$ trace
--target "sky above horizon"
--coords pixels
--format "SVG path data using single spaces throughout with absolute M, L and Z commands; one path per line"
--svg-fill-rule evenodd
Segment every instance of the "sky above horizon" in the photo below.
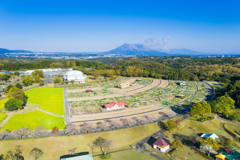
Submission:
M 201 52 L 225 53 L 236 52 L 240 52 L 240 1 L 236 0 L 222 1 L 191 0 L 177 1 L 163 1 L 155 0 L 141 1 L 121 0 L 123 1 L 105 0 L 98 1 L 88 0 L 89 1 L 75 0 L 67 1 L 60 0 L 56 1 L 50 0 L 0 0 L 0 48 L 25 50 L 45 52 L 99 52 L 111 50 L 125 43 L 130 43 L 135 44 L 142 43 L 147 39 L 151 37 L 162 39 L 165 37 L 172 37 L 165 46 L 169 49 L 176 48 L 185 48 Z

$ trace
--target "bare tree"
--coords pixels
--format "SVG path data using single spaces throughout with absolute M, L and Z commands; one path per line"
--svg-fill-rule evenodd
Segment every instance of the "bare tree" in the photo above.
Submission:
M 110 124 L 116 128 L 121 128 L 122 126 L 122 121 L 116 119 L 112 119 L 110 123 Z
M 0 140 L 4 139 L 4 137 L 10 134 L 8 131 L 4 130 L 0 132 Z
M 29 156 L 31 160 L 38 160 L 42 157 L 43 153 L 43 151 L 37 148 L 33 148 L 30 153 Z
M 91 132 L 92 128 L 92 124 L 91 123 L 87 123 L 87 122 L 83 124 L 82 123 L 81 128 L 82 132 L 86 133 L 87 131 L 88 133 Z
M 107 151 L 109 151 L 113 145 L 112 141 L 104 139 L 105 138 L 99 137 L 93 142 L 94 145 L 99 147 L 102 153 L 105 155 L 107 154 Z
M 70 154 L 70 155 L 74 155 L 76 153 L 77 149 L 78 148 L 75 148 L 68 150 Z
M 20 128 L 13 131 L 11 133 L 12 136 L 18 138 L 22 139 L 23 137 L 27 137 L 28 134 L 32 132 L 31 131 L 28 127 L 22 127 L 24 128 Z
M 33 132 L 34 132 L 34 136 L 37 137 L 41 137 L 39 136 L 46 135 L 48 133 L 48 129 L 47 129 L 43 126 L 39 126 L 35 128 Z
M 146 124 L 147 122 L 147 120 L 145 116 L 141 116 L 143 117 L 138 117 L 137 119 L 137 123 L 143 125 L 141 124 Z
M 79 133 L 79 127 L 76 125 L 70 124 L 66 126 L 65 130 L 65 134 L 68 134 L 68 136 L 74 135 L 78 133 Z
M 95 145 L 93 144 L 89 144 L 87 145 L 91 148 L 92 152 L 93 153 L 95 149 Z
M 152 116 L 148 116 L 147 118 L 149 121 L 150 122 L 154 122 L 160 119 L 159 118 L 159 117 L 155 115 L 150 115 Z

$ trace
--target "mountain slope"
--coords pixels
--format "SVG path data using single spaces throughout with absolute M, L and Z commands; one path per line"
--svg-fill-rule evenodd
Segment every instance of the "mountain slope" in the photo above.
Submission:
M 116 48 L 110 51 L 106 52 L 99 53 L 102 54 L 113 54 L 130 55 L 145 56 L 149 55 L 160 56 L 165 56 L 169 55 L 166 53 L 159 52 L 151 49 L 143 45 L 139 44 L 126 44 L 128 43 L 123 44 L 123 45 Z

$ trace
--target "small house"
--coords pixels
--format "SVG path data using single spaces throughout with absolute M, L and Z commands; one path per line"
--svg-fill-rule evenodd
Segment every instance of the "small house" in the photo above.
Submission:
M 120 109 L 124 109 L 126 104 L 124 103 L 126 102 L 120 102 L 114 103 L 116 102 L 112 102 L 108 104 L 105 104 L 104 106 L 106 109 L 108 111 Z
M 219 138 L 218 137 L 216 134 L 212 133 L 210 134 L 202 134 L 201 137 L 203 138 L 207 138 L 207 137 L 211 138 L 215 140 Z
M 216 157 L 216 160 L 223 160 L 227 157 L 221 153 L 220 153 L 214 157 Z
M 117 86 L 120 88 L 125 88 L 130 86 L 130 84 L 128 83 L 122 83 Z
M 168 143 L 162 139 L 160 138 L 159 138 L 154 142 L 152 147 L 155 149 L 160 151 L 164 153 L 170 149 L 170 147 L 169 143 Z

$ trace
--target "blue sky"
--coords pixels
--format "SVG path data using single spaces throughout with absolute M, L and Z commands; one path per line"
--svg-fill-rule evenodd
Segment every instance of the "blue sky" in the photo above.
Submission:
M 56 1 L 50 0 L 0 0 L 0 48 L 17 49 L 22 49 L 36 51 L 40 51 L 85 52 L 90 52 L 107 51 L 115 48 L 125 43 L 140 43 L 151 37 L 155 37 L 161 39 L 169 35 L 171 38 L 167 45 L 168 48 L 186 48 L 198 51 L 205 52 L 226 53 L 240 51 L 240 1 L 236 0 L 232 1 L 198 0 L 184 1 L 162 1 L 158 0 L 154 1 L 139 1 L 122 0 L 120 1 L 108 0 L 95 1 L 91 0 L 73 0 L 67 1 L 60 0 Z

